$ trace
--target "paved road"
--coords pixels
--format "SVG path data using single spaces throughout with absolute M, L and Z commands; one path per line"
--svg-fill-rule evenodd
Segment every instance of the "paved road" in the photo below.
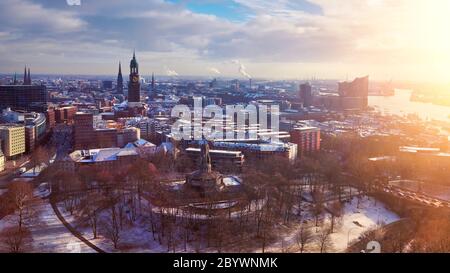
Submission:
M 30 229 L 32 233 L 33 241 L 33 252 L 56 253 L 94 253 L 96 251 L 72 234 L 63 224 L 58 218 L 48 200 L 39 200 L 37 205 L 34 207 L 37 213 L 37 219 L 36 223 L 31 225 Z
M 84 238 L 82 234 L 80 233 L 67 222 L 62 215 L 58 209 L 55 203 L 51 202 L 51 205 L 53 210 L 55 214 L 63 225 L 67 228 L 67 230 L 71 232 L 73 236 L 74 236 L 84 243 L 85 245 L 89 247 L 96 252 L 101 253 L 105 253 L 105 251 L 104 251 L 95 245 L 85 238 Z

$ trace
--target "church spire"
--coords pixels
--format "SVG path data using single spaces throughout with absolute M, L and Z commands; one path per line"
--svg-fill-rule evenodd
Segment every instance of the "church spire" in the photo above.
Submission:
M 154 91 L 155 93 L 155 82 L 154 73 L 152 73 L 151 88 L 153 93 Z
M 23 85 L 27 85 L 27 67 L 25 66 L 24 70 Z
M 133 57 L 130 63 L 130 73 L 134 73 L 137 74 L 139 73 L 139 69 L 137 68 L 139 68 L 138 63 L 136 58 L 135 49 L 133 52 Z
M 31 78 L 30 68 L 28 68 L 27 83 L 29 85 L 33 84 L 32 83 Z
M 121 68 L 121 63 L 119 60 L 119 70 L 117 80 L 117 89 L 116 87 L 117 93 L 122 94 L 123 94 L 123 78 Z

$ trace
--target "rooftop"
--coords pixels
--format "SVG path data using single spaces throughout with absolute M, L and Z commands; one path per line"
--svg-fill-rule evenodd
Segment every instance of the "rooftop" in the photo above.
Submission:
M 98 162 L 113 161 L 119 159 L 117 158 L 123 156 L 138 155 L 138 154 L 135 148 L 106 148 L 104 149 L 78 150 L 69 155 L 73 161 L 86 163 L 93 162 Z
M 242 153 L 239 151 L 233 151 L 221 150 L 217 150 L 211 149 L 213 150 L 209 150 L 210 154 L 215 154 L 213 153 L 222 154 L 228 154 L 235 155 L 239 155 Z M 202 150 L 199 148 L 187 148 L 186 151 L 200 152 Z

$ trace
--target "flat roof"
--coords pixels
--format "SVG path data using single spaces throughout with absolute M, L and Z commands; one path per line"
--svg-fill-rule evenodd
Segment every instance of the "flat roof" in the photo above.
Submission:
M 212 149 L 208 151 L 211 153 L 216 153 L 229 154 L 233 154 L 237 155 L 241 154 L 241 151 L 234 151 L 220 150 L 216 150 Z M 202 150 L 199 148 L 187 148 L 186 151 L 200 152 Z
M 294 127 L 293 130 L 301 131 L 314 130 L 321 130 L 317 127 L 308 126 L 306 127 Z

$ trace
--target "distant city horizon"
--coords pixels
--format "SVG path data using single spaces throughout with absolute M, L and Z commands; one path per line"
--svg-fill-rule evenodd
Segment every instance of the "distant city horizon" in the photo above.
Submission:
M 214 76 L 208 75 L 187 75 L 169 76 L 167 75 L 154 73 L 154 76 L 158 78 L 185 80 L 210 80 L 214 79 L 223 80 L 231 80 L 248 81 L 249 79 L 241 76 L 223 75 Z M 251 80 L 262 81 L 283 81 L 306 82 L 316 82 L 320 81 L 339 82 L 351 81 L 353 78 L 350 77 L 341 79 L 337 78 L 320 78 L 316 77 L 294 78 L 279 78 L 259 77 L 255 77 Z M 117 71 L 116 73 L 106 74 L 89 74 L 67 73 L 32 73 L 34 77 L 68 77 L 99 78 L 116 79 L 117 75 Z M 423 81 L 405 80 L 394 80 L 390 83 L 407 84 L 429 84 L 446 85 L 450 83 L 439 83 Z M 19 73 L 13 73 L 0 72 L 0 76 L 5 77 L 14 77 L 15 74 L 21 80 L 23 76 L 23 72 Z M 370 78 L 370 84 L 374 83 L 379 84 L 390 82 L 390 79 L 374 79 Z M 140 74 L 141 78 L 152 78 L 152 72 Z M 355 76 L 360 77 L 365 75 Z M 400 90 L 404 88 L 397 88 Z

